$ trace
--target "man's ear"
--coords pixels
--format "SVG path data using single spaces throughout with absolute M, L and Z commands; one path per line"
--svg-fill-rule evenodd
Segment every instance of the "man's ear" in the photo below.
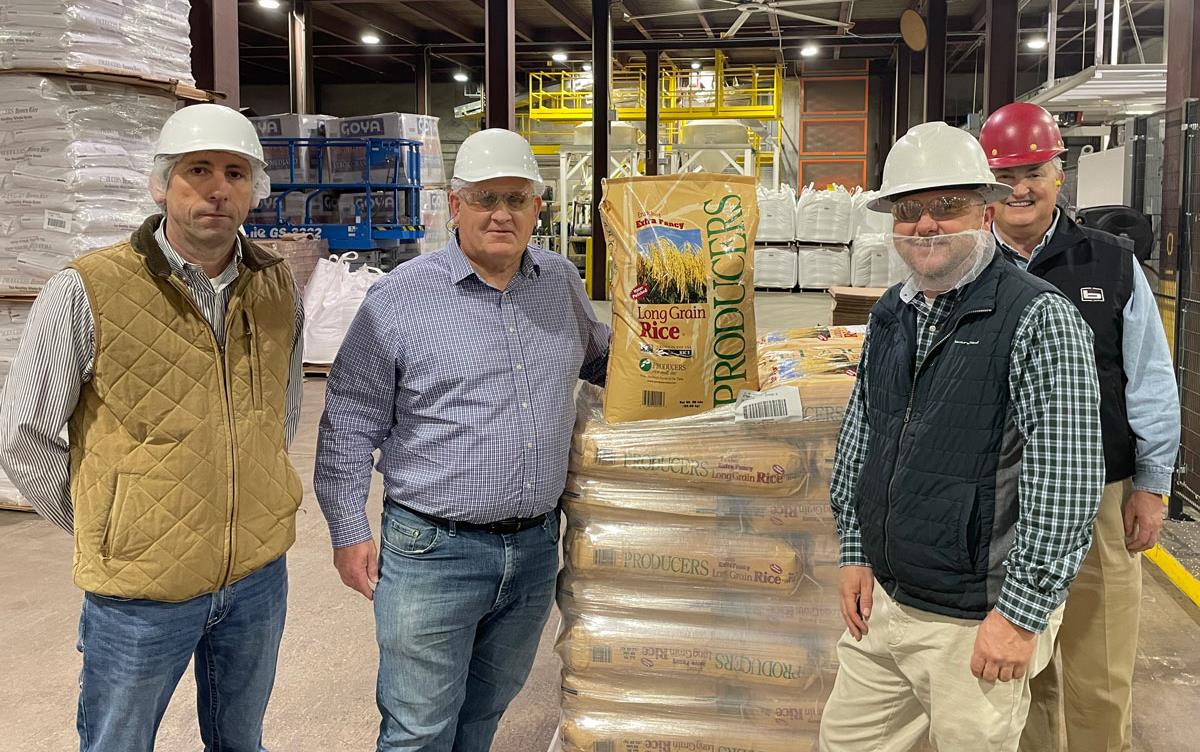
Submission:
M 986 204 L 984 211 L 984 216 L 983 229 L 991 229 L 994 219 L 996 211 L 995 204 Z

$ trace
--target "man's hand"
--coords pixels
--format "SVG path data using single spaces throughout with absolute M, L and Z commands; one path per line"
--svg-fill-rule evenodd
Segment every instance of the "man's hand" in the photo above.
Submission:
M 1134 490 L 1123 502 L 1122 507 L 1127 552 L 1134 554 L 1147 550 L 1157 545 L 1159 534 L 1163 525 L 1164 506 L 1160 495 L 1145 491 Z
M 343 548 L 335 548 L 333 553 L 334 565 L 338 572 L 343 583 L 348 587 L 360 593 L 369 600 L 373 600 L 373 595 L 378 579 L 378 552 L 373 539 Z
M 856 641 L 860 641 L 863 635 L 868 632 L 867 622 L 871 613 L 874 582 L 872 567 L 854 566 L 842 566 L 839 571 L 839 597 L 842 614 L 849 631 Z
M 975 677 L 991 682 L 1000 681 L 1004 682 L 1022 678 L 1025 674 L 1035 646 L 1037 635 L 1013 624 L 993 609 L 979 625 L 970 666 L 972 673 Z

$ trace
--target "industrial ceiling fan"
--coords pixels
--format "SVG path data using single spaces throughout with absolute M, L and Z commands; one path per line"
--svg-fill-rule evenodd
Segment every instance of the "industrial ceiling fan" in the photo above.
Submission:
M 740 15 L 721 36 L 725 38 L 733 37 L 755 13 L 762 13 L 838 27 L 847 30 L 852 27 L 854 23 L 802 14 L 787 8 L 817 5 L 829 5 L 839 0 L 710 0 L 719 3 L 726 7 L 697 9 L 635 16 L 630 17 L 626 20 L 641 20 L 668 17 L 723 12 L 740 11 Z

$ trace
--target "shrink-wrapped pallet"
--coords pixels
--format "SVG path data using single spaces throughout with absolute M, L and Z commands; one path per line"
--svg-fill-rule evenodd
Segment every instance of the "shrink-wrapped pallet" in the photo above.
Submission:
M 176 108 L 173 96 L 130 86 L 28 74 L 0 74 L 0 294 L 32 294 L 76 255 L 127 239 L 147 216 L 157 211 L 147 191 L 147 178 L 159 129 Z
M 581 387 L 570 475 L 561 503 L 567 515 L 564 568 L 557 598 L 564 620 L 557 647 L 564 664 L 562 745 L 564 750 L 752 750 L 789 752 L 813 748 L 822 710 L 836 674 L 836 641 L 844 629 L 837 597 L 839 546 L 827 500 L 836 438 L 854 376 L 824 372 L 797 376 L 775 391 L 742 393 L 734 404 L 689 417 L 615 424 L 604 420 L 598 388 Z M 789 357 L 812 371 L 857 366 L 862 328 L 814 327 L 762 334 L 758 372 Z

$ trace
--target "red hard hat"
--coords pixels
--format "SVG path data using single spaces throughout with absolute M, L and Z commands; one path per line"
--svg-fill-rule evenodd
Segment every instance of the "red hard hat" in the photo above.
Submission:
M 1053 116 L 1043 108 L 1035 104 L 1020 102 L 1005 105 L 991 114 L 983 125 L 979 137 L 991 168 L 999 169 L 1043 163 L 1067 151 L 1057 124 Z

